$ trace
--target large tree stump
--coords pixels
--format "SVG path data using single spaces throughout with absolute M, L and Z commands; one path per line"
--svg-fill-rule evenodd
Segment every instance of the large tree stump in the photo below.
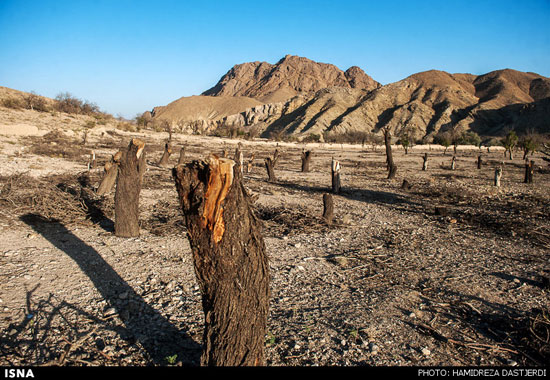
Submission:
M 162 156 L 158 164 L 159 166 L 164 167 L 169 167 L 170 165 L 169 158 L 172 152 L 172 148 L 170 142 L 166 142 L 163 155 Z
M 326 194 L 323 194 L 323 214 L 322 216 L 325 221 L 328 225 L 332 225 L 334 216 L 334 207 L 332 194 L 328 193 L 324 193 Z
M 205 319 L 201 364 L 214 366 L 265 365 L 264 348 L 269 301 L 269 269 L 265 246 L 261 232 L 261 223 L 254 215 L 249 196 L 242 183 L 242 177 L 233 160 L 212 156 L 206 161 L 194 161 L 185 165 L 179 165 L 172 170 L 187 229 L 188 238 L 192 249 L 195 271 L 202 294 L 202 303 Z
M 332 193 L 336 194 L 340 193 L 341 189 L 340 170 L 341 170 L 340 163 L 332 158 L 331 167 L 332 189 Z
M 119 165 L 119 171 L 116 183 L 115 202 L 115 235 L 121 237 L 135 237 L 139 236 L 139 197 L 141 189 L 142 178 L 146 168 L 145 155 L 144 149 L 145 143 L 139 139 L 133 138 L 127 149 L 122 152 Z
M 311 161 L 312 153 L 311 151 L 306 151 L 302 150 L 301 159 L 301 171 L 304 172 L 309 172 L 310 170 L 309 166 Z
M 268 157 L 264 159 L 264 160 L 268 176 L 268 181 L 271 182 L 276 182 L 276 178 L 274 170 L 274 164 L 275 166 L 274 160 L 269 157 Z
M 105 164 L 104 168 L 105 174 L 96 192 L 98 195 L 102 196 L 110 192 L 114 186 L 116 182 L 118 171 L 118 167 L 120 159 L 123 153 L 119 151 L 114 155 L 112 156 L 110 161 Z

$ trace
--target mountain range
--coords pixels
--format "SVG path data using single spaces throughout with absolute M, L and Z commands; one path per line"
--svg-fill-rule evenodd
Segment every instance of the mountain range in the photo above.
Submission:
M 313 135 L 323 140 L 323 136 L 354 133 L 379 133 L 384 128 L 390 128 L 396 137 L 405 131 L 416 140 L 431 141 L 437 134 L 447 131 L 463 132 L 472 131 L 484 137 L 499 136 L 514 128 L 519 134 L 531 131 L 550 134 L 550 79 L 539 74 L 508 69 L 494 71 L 481 75 L 461 73 L 453 74 L 437 70 L 431 70 L 414 74 L 397 82 L 382 85 L 355 65 L 344 71 L 331 64 L 319 63 L 303 57 L 288 55 L 275 64 L 264 62 L 251 62 L 235 65 L 211 88 L 196 96 L 183 97 L 165 106 L 155 107 L 151 113 L 153 120 L 166 120 L 186 133 L 212 132 L 220 128 L 254 129 L 264 137 L 290 135 L 300 139 Z

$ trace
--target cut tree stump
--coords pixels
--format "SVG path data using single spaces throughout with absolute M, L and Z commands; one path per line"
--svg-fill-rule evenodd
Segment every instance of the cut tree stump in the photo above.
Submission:
M 428 164 L 428 153 L 425 153 L 423 157 L 423 163 L 422 170 L 425 171 L 427 170 Z
M 172 170 L 187 230 L 187 234 L 192 250 L 195 271 L 202 295 L 202 303 L 205 319 L 201 364 L 212 366 L 265 366 L 265 339 L 269 302 L 269 268 L 265 245 L 261 232 L 261 224 L 254 214 L 248 193 L 242 183 L 242 177 L 233 160 L 212 156 L 206 161 L 194 161 L 185 165 L 179 165 Z
M 495 169 L 494 186 L 499 187 L 501 186 L 502 168 L 503 167 L 498 167 Z
M 264 160 L 268 176 L 268 181 L 271 182 L 276 182 L 276 178 L 274 170 L 274 164 L 275 166 L 274 160 L 273 160 L 269 157 L 268 157 L 264 159 Z
M 482 165 L 482 155 L 480 155 L 482 154 L 478 155 L 477 162 L 477 169 L 481 169 Z
M 532 160 L 530 161 L 526 161 L 525 166 L 525 172 L 524 183 L 530 184 L 533 183 L 534 169 L 535 168 L 534 161 Z
M 104 168 L 105 174 L 96 192 L 98 195 L 102 196 L 109 193 L 115 185 L 117 177 L 118 171 L 118 166 L 123 152 L 118 152 L 112 156 L 110 161 L 105 164 Z
M 332 194 L 328 193 L 324 193 L 326 194 L 323 194 L 323 214 L 322 216 L 325 221 L 328 225 L 332 225 L 334 216 L 334 207 Z
M 164 152 L 158 164 L 159 166 L 164 167 L 169 167 L 170 165 L 169 158 L 172 152 L 172 148 L 170 142 L 167 142 L 165 145 Z
M 312 155 L 312 152 L 310 151 L 306 151 L 302 150 L 301 159 L 301 165 L 302 163 L 301 170 L 303 172 L 309 172 L 310 170 L 310 168 L 309 168 Z
M 395 176 L 397 170 L 397 166 L 395 164 L 393 160 L 393 157 L 391 143 L 391 133 L 390 128 L 385 128 L 383 131 L 384 135 L 384 139 L 386 151 L 386 159 L 388 171 L 388 175 L 387 179 L 393 179 Z
M 178 165 L 184 164 L 185 162 L 185 146 L 182 146 L 180 150 L 178 161 Z
M 451 170 L 455 170 L 456 164 L 456 156 L 453 155 L 451 163 Z
M 332 158 L 331 167 L 332 189 L 332 193 L 336 194 L 340 193 L 341 189 L 340 170 L 341 170 L 340 163 Z
M 145 142 L 135 138 L 131 140 L 127 149 L 122 152 L 120 160 L 118 174 L 116 183 L 115 202 L 115 235 L 119 237 L 135 237 L 139 236 L 139 197 L 141 189 L 143 175 L 146 169 L 145 154 L 144 150 Z

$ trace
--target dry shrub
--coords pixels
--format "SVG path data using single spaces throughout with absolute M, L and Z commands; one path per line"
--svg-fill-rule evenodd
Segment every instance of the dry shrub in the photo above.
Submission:
M 41 137 L 35 137 L 31 139 L 32 145 L 30 146 L 29 153 L 51 157 L 59 157 L 79 161 L 84 161 L 83 156 L 89 155 L 89 150 L 81 145 L 81 141 L 71 138 L 56 130 L 48 133 Z

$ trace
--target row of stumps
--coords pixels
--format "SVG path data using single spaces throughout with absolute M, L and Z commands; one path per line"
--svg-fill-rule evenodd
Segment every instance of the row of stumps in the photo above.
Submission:
M 201 292 L 205 322 L 201 365 L 216 366 L 265 366 L 265 355 L 264 351 L 270 293 L 269 284 L 269 268 L 264 241 L 261 232 L 261 224 L 253 212 L 251 198 L 242 183 L 242 160 L 233 160 L 211 156 L 205 161 L 195 161 L 185 164 L 178 164 L 172 171 L 192 251 L 195 272 Z M 97 191 L 97 195 L 105 195 L 116 183 L 115 198 L 115 235 L 121 237 L 139 237 L 139 197 L 143 176 L 146 170 L 145 143 L 139 139 L 132 139 L 127 148 L 116 153 L 105 167 L 105 175 Z

